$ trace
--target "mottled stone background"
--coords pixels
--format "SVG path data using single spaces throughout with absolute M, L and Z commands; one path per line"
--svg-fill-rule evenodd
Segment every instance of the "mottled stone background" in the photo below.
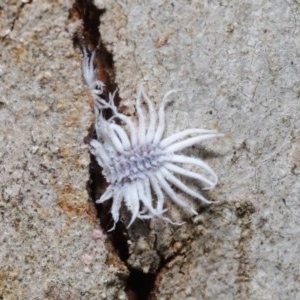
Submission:
M 166 92 L 173 88 L 182 89 L 168 109 L 168 132 L 191 127 L 217 129 L 225 134 L 224 138 L 204 143 L 203 147 L 190 150 L 190 154 L 204 157 L 219 175 L 219 184 L 215 190 L 206 194 L 216 205 L 200 212 L 199 216 L 193 218 L 175 209 L 174 213 L 188 222 L 179 228 L 161 225 L 155 221 L 151 223 L 151 236 L 137 236 L 133 230 L 129 233 L 131 254 L 127 263 L 146 272 L 157 256 L 163 261 L 157 271 L 151 299 L 300 299 L 300 293 L 300 198 L 300 78 L 299 74 L 300 32 L 300 2 L 295 0 L 279 1 L 106 1 L 96 1 L 96 6 L 107 11 L 102 15 L 100 29 L 103 43 L 113 55 L 116 79 L 122 101 L 129 114 L 134 112 L 134 99 L 137 86 L 142 83 L 149 96 L 158 104 Z M 0 6 L 0 120 L 1 193 L 0 198 L 0 299 L 135 299 L 133 295 L 124 292 L 129 272 L 105 243 L 105 236 L 95 237 L 99 223 L 85 187 L 89 178 L 89 149 L 82 141 L 93 121 L 91 98 L 82 82 L 80 67 L 80 53 L 72 46 L 72 37 L 80 21 L 68 16 L 74 2 L 69 0 L 51 1 L 1 1 Z M 154 251 L 150 242 L 154 235 L 157 239 Z

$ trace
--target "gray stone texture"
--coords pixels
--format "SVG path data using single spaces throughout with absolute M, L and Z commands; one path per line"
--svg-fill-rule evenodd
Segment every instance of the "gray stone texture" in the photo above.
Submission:
M 138 222 L 129 230 L 129 266 L 148 272 L 157 272 L 152 299 L 176 299 L 300 299 L 300 293 L 300 217 L 300 117 L 300 78 L 299 74 L 300 32 L 300 2 L 295 0 L 288 1 L 120 1 L 96 0 L 94 4 L 107 10 L 102 17 L 100 29 L 104 44 L 113 55 L 116 79 L 125 113 L 134 115 L 134 102 L 137 86 L 142 83 L 150 98 L 158 105 L 167 91 L 174 88 L 182 89 L 167 110 L 167 133 L 190 127 L 216 129 L 225 134 L 224 138 L 211 140 L 189 150 L 190 155 L 203 157 L 219 175 L 219 184 L 214 190 L 204 194 L 217 203 L 208 209 L 199 208 L 199 216 L 192 217 L 168 202 L 169 213 L 173 219 L 187 221 L 179 228 L 156 220 L 150 222 L 150 234 L 144 236 Z M 2 1 L 0 5 L 0 78 L 0 158 L 1 162 L 0 227 L 0 298 L 7 299 L 125 299 L 124 286 L 128 272 L 105 247 L 105 235 L 98 240 L 92 233 L 99 225 L 93 205 L 89 203 L 87 190 L 89 154 L 83 139 L 93 121 L 91 98 L 82 82 L 80 71 L 80 54 L 72 47 L 72 35 L 80 21 L 67 19 L 73 1 L 33 1 Z
M 93 119 L 89 96 L 82 83 L 79 53 L 73 49 L 72 34 L 76 25 L 67 17 L 73 1 L 42 1 L 5 1 L 0 3 L 1 24 L 0 29 L 1 58 L 0 63 L 0 158 L 1 162 L 0 227 L 0 299 L 119 299 L 125 299 L 123 283 L 116 275 L 119 270 L 105 264 L 107 252 L 104 246 L 104 238 L 91 237 L 98 224 L 93 205 L 89 204 L 86 184 L 89 178 L 88 170 L 89 160 L 88 147 L 82 142 Z
M 171 132 L 189 127 L 216 129 L 224 133 L 226 137 L 204 144 L 205 152 L 192 149 L 190 154 L 204 156 L 219 176 L 219 184 L 215 190 L 206 195 L 217 204 L 194 219 L 184 219 L 188 223 L 179 228 L 173 228 L 168 234 L 161 226 L 156 237 L 163 244 L 171 246 L 172 242 L 183 248 L 173 254 L 158 276 L 156 283 L 156 299 L 300 299 L 300 293 L 300 237 L 299 233 L 300 199 L 300 170 L 299 69 L 300 31 L 299 23 L 300 1 L 237 1 L 103 1 L 107 11 L 102 20 L 101 33 L 105 43 L 115 59 L 116 75 L 121 97 L 130 114 L 133 110 L 135 88 L 142 82 L 148 95 L 159 104 L 164 93 L 173 88 L 184 89 L 176 95 L 168 115 L 168 131 Z M 164 258 L 168 257 L 171 247 L 163 251 Z

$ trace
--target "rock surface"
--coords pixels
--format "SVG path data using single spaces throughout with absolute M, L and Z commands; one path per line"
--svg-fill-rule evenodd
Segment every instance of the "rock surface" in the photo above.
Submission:
M 176 1 L 96 1 L 99 9 L 107 9 L 101 18 L 100 30 L 104 46 L 112 53 L 122 106 L 128 114 L 134 114 L 135 90 L 141 82 L 149 97 L 159 104 L 164 94 L 175 87 L 181 89 L 168 109 L 168 133 L 191 127 L 216 129 L 224 133 L 224 138 L 210 141 L 188 151 L 191 155 L 203 157 L 219 175 L 219 185 L 205 196 L 217 203 L 208 209 L 198 208 L 199 216 L 192 217 L 172 205 L 168 207 L 173 218 L 187 222 L 179 228 L 156 220 L 143 224 L 136 222 L 128 232 L 128 257 L 125 262 L 129 270 L 155 274 L 150 299 L 298 299 L 300 295 L 299 251 L 300 247 L 299 227 L 300 163 L 300 82 L 299 78 L 300 6 L 297 1 Z M 73 1 L 59 1 L 52 4 L 39 0 L 1 4 L 1 61 L 0 70 L 1 160 L 0 295 L 5 299 L 137 299 L 133 293 L 124 293 L 128 273 L 122 263 L 120 269 L 105 264 L 118 258 L 108 252 L 100 238 L 95 240 L 90 236 L 98 224 L 93 205 L 89 203 L 87 189 L 89 159 L 88 148 L 82 141 L 92 123 L 91 99 L 82 83 L 78 52 L 72 48 L 72 35 L 79 23 L 67 18 Z
M 93 204 L 89 203 L 86 187 L 89 176 L 89 155 L 88 148 L 82 141 L 93 121 L 89 97 L 82 83 L 79 53 L 73 49 L 72 38 L 75 25 L 68 17 L 71 1 L 9 1 L 1 2 L 1 14 L 0 111 L 1 127 L 0 134 L 1 184 L 0 207 L 0 299 L 126 299 L 124 292 L 124 281 L 115 276 L 120 270 L 105 264 L 107 253 L 103 239 L 93 238 L 92 233 L 99 227 Z
M 299 282 L 299 259 L 298 254 L 300 246 L 299 229 L 300 166 L 299 75 L 299 50 L 300 44 L 299 19 L 300 7 L 297 1 L 280 1 L 264 2 L 216 1 L 168 2 L 134 3 L 130 1 L 108 2 L 101 29 L 102 38 L 111 50 L 115 61 L 117 81 L 123 102 L 131 112 L 135 86 L 143 82 L 149 95 L 159 103 L 164 93 L 173 88 L 181 88 L 185 92 L 175 98 L 168 117 L 168 127 L 170 131 L 177 130 L 187 127 L 215 128 L 226 134 L 224 139 L 210 142 L 206 148 L 218 157 L 208 156 L 208 161 L 219 174 L 220 184 L 208 197 L 217 201 L 216 206 L 202 213 L 186 225 L 158 235 L 160 242 L 171 245 L 170 239 L 183 247 L 160 271 L 156 284 L 156 299 L 296 299 L 300 297 Z M 163 256 L 167 258 L 168 247 Z

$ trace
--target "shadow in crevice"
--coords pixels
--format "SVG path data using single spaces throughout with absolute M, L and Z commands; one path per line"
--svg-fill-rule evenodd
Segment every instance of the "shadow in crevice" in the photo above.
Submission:
M 100 10 L 94 5 L 92 0 L 76 0 L 70 10 L 69 19 L 76 20 L 81 19 L 82 23 L 77 29 L 73 38 L 73 43 L 74 47 L 79 48 L 82 53 L 84 48 L 90 55 L 92 51 L 96 51 L 95 60 L 94 62 L 97 74 L 97 80 L 101 80 L 105 86 L 104 93 L 100 96 L 108 102 L 110 93 L 115 93 L 117 86 L 115 83 L 115 75 L 112 54 L 108 52 L 101 39 L 101 35 L 98 28 L 101 24 L 101 17 L 105 12 L 105 10 Z M 143 300 L 150 299 L 150 295 L 154 288 L 156 274 L 146 274 L 129 266 L 127 262 L 129 255 L 128 239 L 127 230 L 125 226 L 122 222 L 118 222 L 115 228 L 112 232 L 108 232 L 108 242 L 107 247 L 109 251 L 117 255 L 120 260 L 126 265 L 130 273 L 125 284 L 125 291 L 129 300 Z M 102 169 L 98 164 L 94 156 L 92 154 L 90 160 L 89 171 L 90 177 L 87 183 L 87 188 L 90 198 L 94 203 L 104 193 L 107 187 L 106 181 L 102 173 Z M 111 201 L 107 201 L 102 204 L 96 206 L 97 213 L 103 230 L 107 232 L 114 225 L 110 211 L 111 205 Z M 89 128 L 88 136 L 84 139 L 85 143 L 89 143 L 92 138 L 97 138 L 94 128 L 94 123 Z M 115 103 L 118 107 L 120 101 L 119 96 L 116 92 Z M 110 111 L 104 111 L 104 118 L 110 118 Z
M 156 277 L 156 274 L 146 274 L 141 271 L 133 269 L 132 270 L 131 268 L 129 277 L 127 281 L 126 290 L 127 296 L 128 296 L 130 300 L 149 300 L 151 292 L 153 291 Z
M 69 19 L 79 19 L 83 21 L 77 29 L 73 37 L 73 45 L 82 52 L 82 49 L 86 49 L 88 53 L 96 51 L 94 64 L 97 71 L 97 79 L 102 81 L 105 86 L 104 92 L 101 97 L 108 101 L 109 97 L 109 93 L 113 93 L 116 89 L 116 85 L 114 81 L 114 67 L 112 54 L 108 52 L 101 40 L 101 36 L 99 30 L 100 22 L 100 18 L 106 11 L 98 9 L 91 0 L 76 0 L 71 9 L 69 15 Z M 90 177 L 87 183 L 87 187 L 90 197 L 94 202 L 105 192 L 107 185 L 105 178 L 102 174 L 102 170 L 96 161 L 96 159 L 91 154 L 91 158 L 89 168 Z M 110 202 L 108 201 L 100 205 L 96 205 L 96 209 L 101 222 L 101 227 L 106 231 L 112 227 L 112 223 L 110 211 Z M 94 124 L 91 124 L 88 135 L 84 140 L 88 144 L 92 138 L 96 138 L 96 133 L 94 128 Z M 110 116 L 110 111 L 105 111 L 104 117 L 109 118 Z M 116 105 L 119 101 L 119 97 L 116 94 Z M 118 234 L 118 239 L 120 235 Z

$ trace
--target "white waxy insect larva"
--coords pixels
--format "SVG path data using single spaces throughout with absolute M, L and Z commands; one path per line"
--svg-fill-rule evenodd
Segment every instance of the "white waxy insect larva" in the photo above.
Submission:
M 218 179 L 214 171 L 202 159 L 186 156 L 179 152 L 204 140 L 224 136 L 216 131 L 193 128 L 183 130 L 168 137 L 164 137 L 166 124 L 165 109 L 169 97 L 175 90 L 170 91 L 165 95 L 157 113 L 154 105 L 141 86 L 138 90 L 136 104 L 137 124 L 129 117 L 119 112 L 114 102 L 115 92 L 109 95 L 108 103 L 101 97 L 105 85 L 100 81 L 96 79 L 96 72 L 94 65 L 95 51 L 89 57 L 87 50 L 83 50 L 83 76 L 95 101 L 95 113 L 96 119 L 95 126 L 97 137 L 90 142 L 91 150 L 99 165 L 103 168 L 102 172 L 108 184 L 107 191 L 95 202 L 102 203 L 112 198 L 111 212 L 114 223 L 112 231 L 119 219 L 120 209 L 123 202 L 132 215 L 128 227 L 137 219 L 146 219 L 157 217 L 172 223 L 177 224 L 164 216 L 165 211 L 164 206 L 167 197 L 177 205 L 188 210 L 193 214 L 197 214 L 196 210 L 186 201 L 176 194 L 172 186 L 197 199 L 204 204 L 212 203 L 198 192 L 194 190 L 178 178 L 176 174 L 195 180 L 203 184 L 203 189 L 213 189 L 217 183 Z M 187 169 L 185 165 L 192 165 L 202 170 L 201 174 Z M 108 120 L 103 117 L 103 112 L 109 108 L 113 116 Z M 144 102 L 146 108 L 141 108 Z M 123 124 L 116 123 L 117 120 Z

